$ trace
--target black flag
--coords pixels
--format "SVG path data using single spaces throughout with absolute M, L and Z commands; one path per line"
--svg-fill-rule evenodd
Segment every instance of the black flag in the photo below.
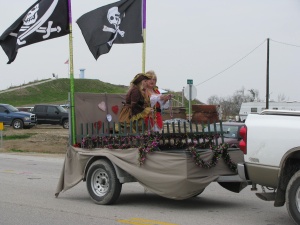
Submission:
M 68 0 L 39 0 L 35 3 L 22 15 L 1 35 L 0 40 L 0 44 L 5 52 L 9 59 L 8 65 L 9 64 L 14 61 L 17 55 L 18 49 L 28 45 L 43 41 L 54 38 L 60 37 L 70 33 L 69 25 L 68 8 Z
M 141 0 L 122 0 L 117 2 L 98 8 L 83 15 L 77 20 L 77 24 L 78 24 L 81 30 L 87 44 L 91 52 L 96 60 L 97 60 L 100 55 L 108 53 L 114 43 L 118 44 L 129 43 L 139 43 L 143 42 L 142 29 L 142 7 Z

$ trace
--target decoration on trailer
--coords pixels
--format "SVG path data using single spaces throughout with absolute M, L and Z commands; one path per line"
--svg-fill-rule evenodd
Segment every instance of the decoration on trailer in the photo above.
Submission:
M 228 151 L 228 144 L 215 145 L 213 140 L 219 137 L 219 134 L 195 134 L 191 135 L 183 134 L 177 134 L 163 135 L 159 133 L 153 133 L 149 132 L 148 134 L 136 136 L 134 135 L 120 136 L 116 135 L 91 137 L 89 135 L 82 139 L 81 143 L 78 143 L 73 146 L 88 149 L 98 148 L 117 149 L 122 150 L 130 148 L 139 148 L 139 164 L 141 165 L 145 163 L 147 155 L 156 151 L 171 150 L 184 150 L 188 151 L 195 162 L 196 165 L 202 168 L 209 169 L 215 167 L 220 159 L 222 158 L 232 171 L 236 172 L 237 167 L 236 163 L 232 161 Z M 205 149 L 210 148 L 213 153 L 213 157 L 207 161 L 201 160 L 201 149 Z

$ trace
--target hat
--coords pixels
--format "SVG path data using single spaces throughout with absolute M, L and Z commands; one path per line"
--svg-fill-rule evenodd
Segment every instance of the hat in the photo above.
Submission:
M 144 80 L 148 80 L 152 78 L 150 76 L 143 73 L 138 73 L 140 74 L 137 74 L 131 82 L 132 83 L 136 85 L 140 83 L 140 82 Z

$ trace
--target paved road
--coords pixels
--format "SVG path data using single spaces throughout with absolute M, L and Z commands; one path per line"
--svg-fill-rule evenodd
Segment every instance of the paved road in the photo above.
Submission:
M 178 201 L 163 198 L 149 192 L 145 193 L 143 187 L 137 183 L 124 184 L 121 195 L 116 204 L 111 206 L 96 205 L 89 198 L 84 182 L 79 183 L 78 185 L 55 198 L 54 195 L 64 160 L 64 156 L 58 156 L 24 155 L 0 153 L 0 225 L 26 225 L 30 224 L 47 225 L 81 225 L 85 224 L 110 225 L 134 224 L 139 225 L 212 225 L 222 225 L 226 224 L 235 225 L 251 225 L 255 224 L 264 225 L 293 225 L 292 221 L 289 217 L 285 207 L 274 208 L 272 202 L 265 202 L 255 197 L 249 186 L 239 194 L 232 193 L 224 189 L 216 183 L 211 183 L 200 196 L 186 200 Z

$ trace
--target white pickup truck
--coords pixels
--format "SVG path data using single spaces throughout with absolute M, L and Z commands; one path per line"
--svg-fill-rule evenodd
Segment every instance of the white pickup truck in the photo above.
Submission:
M 244 161 L 246 162 L 238 164 L 238 172 L 241 178 L 252 183 L 252 190 L 257 191 L 256 185 L 262 185 L 262 193 L 255 193 L 260 198 L 267 201 L 274 201 L 274 207 L 282 206 L 286 203 L 287 209 L 290 215 L 296 224 L 300 224 L 300 111 L 266 110 L 259 114 L 249 114 L 245 122 L 245 126 L 241 129 L 240 133 L 243 139 L 240 143 L 240 147 L 245 154 Z

